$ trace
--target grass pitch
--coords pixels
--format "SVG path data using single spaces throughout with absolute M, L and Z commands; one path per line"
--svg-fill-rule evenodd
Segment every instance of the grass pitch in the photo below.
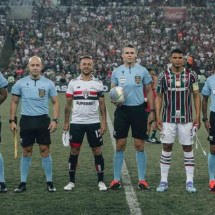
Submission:
M 9 129 L 8 118 L 9 120 L 9 106 L 11 98 L 10 95 L 5 103 L 1 106 L 2 125 L 2 141 L 0 148 L 5 164 L 5 176 L 8 189 L 8 193 L 0 193 L 1 206 L 0 211 L 1 215 L 13 214 L 20 215 L 39 214 L 43 215 L 48 214 L 59 215 L 57 214 L 91 215 L 95 214 L 102 215 L 126 215 L 130 213 L 123 187 L 120 191 L 99 192 L 98 188 L 93 156 L 85 139 L 79 159 L 76 177 L 76 186 L 74 191 L 70 192 L 66 192 L 62 189 L 68 182 L 68 165 L 69 147 L 64 147 L 61 142 L 64 106 L 65 102 L 64 94 L 60 94 L 61 111 L 60 122 L 57 131 L 52 136 L 51 152 L 53 161 L 53 175 L 54 183 L 57 189 L 56 193 L 48 193 L 46 190 L 46 184 L 38 148 L 37 144 L 34 145 L 34 149 L 31 169 L 27 183 L 27 191 L 19 194 L 13 192 L 20 180 L 19 167 L 21 152 L 21 147 L 18 148 L 18 159 L 14 159 L 14 155 L 13 136 Z M 207 158 L 202 152 L 200 148 L 196 149 L 194 144 L 195 163 L 196 161 L 195 177 L 194 181 L 198 192 L 194 194 L 188 194 L 185 190 L 185 173 L 183 159 L 183 153 L 180 145 L 175 141 L 171 167 L 169 175 L 169 188 L 167 192 L 163 193 L 156 193 L 155 189 L 159 183 L 160 177 L 159 163 L 161 150 L 162 145 L 150 144 L 145 145 L 148 158 L 147 173 L 147 180 L 152 188 L 152 192 L 142 192 L 137 189 L 137 176 L 135 156 L 135 152 L 133 148 L 133 140 L 129 137 L 127 143 L 127 148 L 125 154 L 125 159 L 130 176 L 142 213 L 152 215 L 170 214 L 185 215 L 193 214 L 198 215 L 212 214 L 214 206 L 214 194 L 208 191 L 208 181 Z M 105 161 L 105 179 L 107 186 L 113 178 L 113 154 L 114 152 L 110 137 L 113 134 L 106 133 L 104 140 L 103 153 Z M 206 140 L 207 135 L 203 124 L 198 133 L 200 141 L 208 154 L 209 144 Z M 107 107 L 111 118 L 113 121 L 113 113 L 115 108 L 107 97 Z

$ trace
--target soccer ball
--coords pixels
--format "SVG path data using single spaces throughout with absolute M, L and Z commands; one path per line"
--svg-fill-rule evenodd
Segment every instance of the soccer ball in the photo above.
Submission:
M 117 86 L 115 87 L 114 87 L 111 89 L 109 94 L 110 96 L 111 101 L 115 103 L 124 103 L 125 101 L 125 96 L 123 87 Z

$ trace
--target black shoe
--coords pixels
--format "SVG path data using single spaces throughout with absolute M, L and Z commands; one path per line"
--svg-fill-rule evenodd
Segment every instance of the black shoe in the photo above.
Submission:
M 56 189 L 53 184 L 53 182 L 47 182 L 47 188 L 48 192 L 55 192 L 56 190 Z
M 5 183 L 4 182 L 0 182 L 0 193 L 3 192 L 7 192 L 7 188 Z
M 22 193 L 20 192 L 26 191 L 26 182 L 21 182 L 18 186 L 14 191 L 16 193 Z

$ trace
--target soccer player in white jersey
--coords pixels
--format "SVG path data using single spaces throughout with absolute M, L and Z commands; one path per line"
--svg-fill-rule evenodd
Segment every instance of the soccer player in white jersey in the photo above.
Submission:
M 106 109 L 104 95 L 104 90 L 102 82 L 93 76 L 94 65 L 93 60 L 90 56 L 83 56 L 80 61 L 80 67 L 81 73 L 79 77 L 70 81 L 66 94 L 65 116 L 64 127 L 63 129 L 70 132 L 70 143 L 71 149 L 69 159 L 69 182 L 64 188 L 64 190 L 69 191 L 73 190 L 75 186 L 75 174 L 78 161 L 78 158 L 85 133 L 86 133 L 88 142 L 94 156 L 96 169 L 98 178 L 98 187 L 100 191 L 106 191 L 107 188 L 104 182 L 104 159 L 102 153 L 102 149 L 103 141 L 102 137 L 105 133 L 107 128 L 106 113 Z M 100 110 L 101 118 L 100 122 L 99 110 Z M 72 104 L 73 105 L 72 112 L 71 109 Z
M 186 190 L 191 193 L 195 193 L 196 189 L 193 184 L 194 168 L 194 156 L 192 148 L 192 131 L 193 125 L 200 127 L 200 97 L 198 83 L 198 78 L 195 72 L 189 70 L 184 67 L 184 57 L 183 52 L 179 49 L 173 49 L 170 56 L 170 61 L 172 64 L 171 68 L 160 73 L 158 78 L 157 93 L 155 104 L 156 108 L 156 119 L 158 128 L 162 130 L 161 135 L 161 140 L 163 147 L 160 160 L 161 176 L 161 180 L 159 185 L 156 190 L 159 192 L 165 192 L 168 188 L 168 174 L 170 166 L 173 144 L 176 135 L 178 135 L 179 141 L 182 146 L 184 153 L 184 162 L 186 174 Z M 192 96 L 193 94 L 194 104 L 196 114 L 194 120 L 192 116 Z M 165 103 L 163 107 L 162 120 L 160 116 L 161 112 L 163 98 Z

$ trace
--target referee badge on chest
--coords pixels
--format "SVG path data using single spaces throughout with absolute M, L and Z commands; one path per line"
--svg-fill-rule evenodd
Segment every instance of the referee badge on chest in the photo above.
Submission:
M 140 84 L 141 82 L 141 76 L 135 76 L 135 82 L 136 84 Z
M 45 89 L 38 89 L 39 93 L 39 95 L 41 98 L 45 96 Z

